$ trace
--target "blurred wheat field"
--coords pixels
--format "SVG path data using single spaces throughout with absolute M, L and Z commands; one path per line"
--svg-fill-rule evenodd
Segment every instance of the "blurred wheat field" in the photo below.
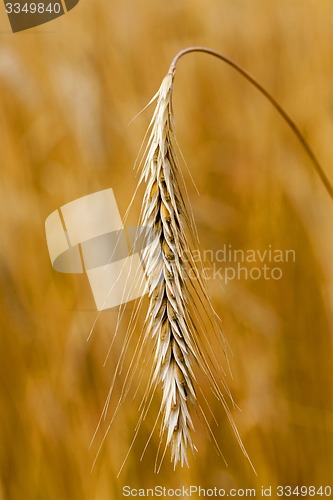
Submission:
M 0 213 L 2 233 L 0 247 L 1 282 L 0 385 L 0 498 L 14 500 L 121 499 L 123 486 L 142 487 L 192 485 L 227 488 L 260 488 L 264 485 L 333 485 L 333 272 L 332 203 L 295 138 L 263 97 L 222 63 L 202 54 L 190 55 L 180 62 L 175 80 L 174 105 L 177 138 L 200 195 L 196 192 L 185 166 L 184 174 L 203 249 L 218 250 L 229 244 L 236 249 L 294 249 L 296 261 L 284 264 L 281 280 L 234 280 L 221 288 L 215 279 L 208 281 L 212 298 L 233 353 L 229 386 L 241 411 L 234 410 L 234 419 L 259 476 L 254 475 L 237 445 L 220 404 L 205 389 L 219 426 L 214 433 L 229 464 L 227 468 L 198 424 L 193 438 L 199 451 L 189 468 L 172 470 L 168 454 L 159 476 L 153 473 L 158 437 L 154 436 L 142 461 L 140 457 L 154 421 L 148 415 L 119 479 L 117 473 L 129 447 L 139 413 L 128 398 L 109 432 L 92 474 L 90 470 L 104 432 L 99 433 L 91 450 L 89 444 L 100 416 L 122 345 L 122 330 L 118 334 L 108 363 L 102 367 L 117 323 L 117 310 L 105 310 L 99 317 L 90 342 L 85 341 L 97 314 L 87 280 L 83 275 L 59 274 L 52 269 L 45 240 L 44 223 L 47 216 L 61 205 L 92 192 L 113 187 L 121 214 L 125 214 L 137 182 L 133 168 L 152 110 L 145 110 L 131 125 L 127 125 L 155 94 L 176 52 L 189 45 L 206 45 L 222 52 L 256 77 L 290 113 L 319 157 L 329 178 L 333 181 L 333 3 L 325 0 L 280 1 L 205 0 L 154 2 L 83 0 L 70 13 L 44 26 L 12 35 L 5 12 L 1 10 L 0 82 L 1 178 Z M 128 223 L 137 224 L 141 202 L 138 196 Z M 116 378 L 114 401 L 121 395 L 123 375 Z M 129 303 L 123 325 L 124 330 L 133 306 Z

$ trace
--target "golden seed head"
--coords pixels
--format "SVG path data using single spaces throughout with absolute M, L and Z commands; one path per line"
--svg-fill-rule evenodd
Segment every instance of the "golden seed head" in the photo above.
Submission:
M 171 215 L 169 211 L 163 202 L 161 202 L 160 210 L 161 212 L 162 219 L 166 220 L 168 222 L 172 221 L 171 220 Z
M 158 191 L 158 183 L 155 181 L 151 188 L 149 195 L 149 201 L 151 202 L 155 197 Z
M 163 241 L 162 246 L 163 253 L 166 259 L 169 260 L 173 260 L 174 256 L 173 252 L 172 251 L 166 241 Z

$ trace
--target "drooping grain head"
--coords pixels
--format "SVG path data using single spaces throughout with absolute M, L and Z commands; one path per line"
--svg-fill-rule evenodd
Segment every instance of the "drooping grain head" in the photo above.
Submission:
M 201 387 L 196 383 L 195 370 L 205 377 L 213 393 L 222 405 L 242 451 L 252 466 L 233 419 L 227 400 L 235 406 L 225 379 L 222 357 L 213 350 L 213 338 L 226 358 L 227 343 L 221 331 L 219 320 L 208 294 L 201 262 L 194 258 L 193 249 L 190 245 L 197 245 L 197 232 L 191 211 L 187 209 L 184 194 L 186 190 L 175 149 L 176 140 L 173 127 L 172 96 L 174 69 L 164 78 L 156 97 L 157 103 L 149 128 L 150 134 L 145 152 L 140 182 L 145 181 L 146 185 L 141 214 L 141 225 L 146 228 L 146 239 L 143 260 L 148 282 L 149 298 L 144 343 L 154 340 L 154 364 L 151 381 L 147 390 L 154 394 L 157 387 L 162 385 L 160 446 L 166 442 L 157 471 L 163 460 L 167 448 L 171 447 L 171 456 L 174 466 L 188 464 L 188 451 L 196 452 L 196 448 L 192 440 L 194 427 L 191 416 L 192 409 L 197 413 L 218 453 L 223 456 L 207 417 L 212 411 Z
M 196 396 L 193 384 L 193 374 L 191 366 L 195 356 L 186 306 L 187 298 L 184 271 L 184 258 L 188 247 L 179 214 L 185 213 L 185 208 L 179 188 L 178 178 L 179 174 L 173 144 L 173 136 L 171 106 L 172 76 L 168 74 L 164 79 L 158 94 L 157 104 L 151 125 L 151 134 L 149 139 L 147 155 L 143 170 L 143 175 L 147 183 L 142 214 L 142 225 L 148 228 L 148 240 L 144 256 L 149 288 L 150 306 L 149 304 L 147 333 L 155 338 L 155 368 L 153 376 L 153 383 L 162 383 L 163 392 L 162 403 L 163 414 L 162 433 L 166 435 L 166 445 L 171 445 L 171 455 L 174 465 L 187 463 L 187 448 L 194 450 L 191 437 L 193 426 L 188 406 L 194 404 Z

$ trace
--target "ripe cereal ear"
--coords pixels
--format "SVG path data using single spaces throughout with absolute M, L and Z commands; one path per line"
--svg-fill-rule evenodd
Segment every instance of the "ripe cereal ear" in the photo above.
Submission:
M 140 407 L 140 414 L 132 442 L 118 474 L 122 471 L 142 424 L 146 417 L 154 397 L 160 386 L 162 390 L 160 410 L 143 453 L 146 449 L 158 422 L 160 422 L 160 440 L 155 463 L 155 472 L 159 471 L 168 448 L 171 452 L 171 460 L 174 466 L 189 464 L 188 453 L 195 454 L 193 412 L 198 415 L 218 453 L 223 456 L 207 417 L 208 413 L 215 419 L 203 390 L 198 383 L 196 374 L 205 377 L 213 393 L 224 409 L 237 441 L 254 472 L 256 472 L 243 444 L 234 421 L 230 407 L 236 407 L 226 382 L 226 372 L 230 368 L 227 355 L 228 345 L 220 326 L 220 320 L 213 307 L 207 289 L 198 246 L 197 231 L 187 195 L 186 188 L 176 152 L 177 141 L 175 137 L 172 96 L 176 65 L 181 57 L 192 52 L 201 52 L 214 56 L 233 68 L 262 94 L 273 106 L 296 136 L 310 159 L 329 195 L 333 200 L 333 187 L 309 145 L 291 118 L 275 99 L 254 79 L 236 64 L 217 52 L 205 47 L 189 47 L 176 55 L 157 93 L 149 104 L 156 101 L 156 106 L 146 134 L 148 138 L 140 164 L 142 168 L 139 184 L 146 184 L 141 210 L 140 227 L 146 227 L 142 258 L 148 283 L 148 296 L 149 302 L 143 332 L 139 334 L 139 346 L 126 377 L 119 401 L 104 438 L 133 381 L 135 370 L 149 369 L 150 355 L 153 359 L 149 380 Z M 101 418 L 105 418 L 113 389 L 113 380 Z M 129 340 L 135 333 L 136 321 L 128 335 Z M 144 365 L 143 360 L 146 354 L 149 361 Z M 223 369 L 223 356 L 228 369 Z M 142 308 L 142 300 L 137 307 Z
M 149 251 L 144 254 L 144 262 L 147 272 L 150 301 L 147 313 L 145 343 L 151 335 L 154 340 L 154 369 L 151 386 L 162 385 L 161 413 L 162 417 L 161 438 L 165 435 L 165 448 L 160 461 L 161 465 L 167 446 L 171 447 L 171 456 L 174 466 L 188 464 L 187 450 L 195 451 L 192 436 L 194 429 L 190 413 L 193 409 L 202 414 L 204 425 L 208 421 L 203 410 L 204 406 L 198 400 L 194 366 L 206 375 L 213 391 L 222 404 L 240 446 L 254 471 L 255 470 L 244 447 L 227 402 L 228 398 L 234 403 L 226 382 L 224 372 L 217 369 L 219 363 L 204 326 L 211 321 L 212 329 L 222 342 L 222 346 L 226 344 L 206 288 L 205 277 L 201 271 L 201 265 L 193 257 L 195 248 L 191 248 L 185 232 L 185 225 L 195 243 L 197 232 L 192 213 L 185 202 L 186 190 L 175 150 L 176 139 L 173 126 L 174 122 L 172 102 L 173 83 L 177 64 L 181 57 L 192 52 L 202 52 L 216 57 L 233 68 L 252 85 L 269 101 L 295 134 L 312 162 L 329 195 L 333 200 L 333 188 L 318 160 L 296 125 L 279 103 L 254 79 L 236 64 L 222 55 L 206 47 L 190 47 L 178 53 L 172 62 L 157 95 L 157 103 L 150 126 L 148 144 L 141 177 L 147 184 L 142 207 L 141 225 L 149 227 L 148 240 L 145 246 Z M 216 443 L 212 431 L 209 427 L 208 432 Z M 159 245 L 150 245 L 157 240 Z

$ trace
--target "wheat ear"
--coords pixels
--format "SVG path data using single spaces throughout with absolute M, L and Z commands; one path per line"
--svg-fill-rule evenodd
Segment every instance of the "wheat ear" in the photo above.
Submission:
M 243 445 L 224 396 L 225 391 L 232 398 L 224 379 L 224 373 L 220 376 L 215 374 L 216 364 L 209 340 L 205 335 L 198 335 L 197 326 L 197 317 L 193 316 L 194 302 L 192 292 L 201 293 L 200 302 L 209 308 L 205 311 L 208 315 L 216 315 L 195 262 L 191 258 L 190 248 L 187 241 L 182 218 L 196 233 L 194 221 L 192 223 L 186 208 L 180 186 L 181 173 L 178 165 L 174 147 L 175 139 L 173 126 L 172 97 L 173 82 L 177 63 L 182 56 L 192 52 L 203 52 L 221 60 L 235 70 L 252 85 L 269 101 L 295 134 L 311 161 L 329 195 L 333 200 L 333 188 L 322 167 L 305 139 L 292 119 L 272 96 L 255 80 L 235 63 L 212 49 L 198 46 L 186 48 L 175 56 L 156 96 L 157 103 L 150 126 L 150 133 L 140 182 L 145 181 L 147 185 L 143 201 L 141 224 L 147 228 L 146 242 L 143 257 L 147 275 L 150 302 L 147 317 L 146 335 L 152 337 L 155 341 L 154 368 L 150 388 L 162 383 L 163 388 L 162 407 L 162 434 L 166 434 L 166 447 L 171 445 L 171 458 L 174 465 L 188 463 L 187 449 L 195 450 L 191 436 L 194 429 L 190 414 L 190 407 L 197 403 L 192 365 L 196 363 L 210 381 L 214 392 L 222 403 L 242 450 L 252 464 Z M 188 267 L 196 272 L 196 283 L 188 276 Z M 207 421 L 204 413 L 199 405 L 203 418 Z M 220 387 L 221 380 L 224 392 Z
M 173 129 L 171 107 L 172 75 L 166 75 L 158 93 L 156 109 L 154 114 L 146 159 L 143 169 L 142 176 L 147 183 L 142 212 L 142 225 L 148 228 L 145 249 L 143 256 L 148 281 L 150 301 L 149 305 L 147 330 L 155 340 L 155 353 L 152 383 L 161 382 L 163 386 L 162 409 L 163 414 L 162 433 L 166 433 L 166 446 L 171 445 L 171 457 L 174 465 L 187 463 L 187 448 L 194 450 L 191 435 L 193 428 L 189 407 L 197 399 L 193 383 L 194 378 L 192 362 L 196 355 L 191 333 L 191 320 L 187 306 L 187 288 L 184 267 L 188 246 L 180 214 L 188 218 L 183 198 L 179 188 L 178 178 L 179 174 L 173 143 Z
M 188 465 L 188 450 L 195 452 L 192 436 L 194 429 L 190 413 L 191 407 L 198 413 L 216 446 L 218 452 L 222 455 L 209 424 L 201 402 L 196 396 L 194 366 L 202 372 L 211 385 L 214 394 L 221 402 L 243 452 L 250 461 L 239 435 L 226 400 L 227 395 L 234 404 L 226 383 L 221 361 L 215 354 L 205 330 L 207 320 L 218 339 L 225 341 L 218 325 L 217 318 L 205 286 L 200 265 L 193 257 L 186 233 L 186 227 L 190 234 L 196 236 L 195 223 L 185 204 L 183 192 L 185 187 L 175 151 L 176 141 L 173 128 L 172 95 L 174 71 L 165 77 L 156 96 L 157 103 L 150 125 L 150 134 L 145 152 L 145 158 L 139 184 L 145 180 L 146 185 L 141 214 L 141 225 L 147 229 L 142 257 L 147 277 L 149 302 L 145 332 L 144 346 L 154 340 L 154 364 L 150 382 L 146 390 L 146 408 L 150 407 L 148 394 L 154 394 L 156 387 L 161 383 L 163 392 L 160 414 L 162 414 L 161 443 L 165 435 L 165 447 L 160 463 L 161 464 L 167 448 L 171 447 L 171 459 L 175 468 L 178 463 Z M 207 401 L 199 387 L 205 405 L 210 409 Z M 144 409 L 140 421 L 144 418 Z
M 192 438 L 194 429 L 190 412 L 192 406 L 201 418 L 218 452 L 222 454 L 217 443 L 205 413 L 208 409 L 217 423 L 201 388 L 196 383 L 193 367 L 199 369 L 209 382 L 213 393 L 221 403 L 241 448 L 255 472 L 235 425 L 226 397 L 235 405 L 225 381 L 225 374 L 219 357 L 212 346 L 211 337 L 206 334 L 207 320 L 216 338 L 223 341 L 222 348 L 225 354 L 226 342 L 220 330 L 218 318 L 209 298 L 200 266 L 193 257 L 185 233 L 186 224 L 192 234 L 196 235 L 195 223 L 186 208 L 183 195 L 185 187 L 175 152 L 175 138 L 173 125 L 172 98 L 173 81 L 177 62 L 182 56 L 192 52 L 201 52 L 214 56 L 233 68 L 268 100 L 287 124 L 298 139 L 312 163 L 329 195 L 333 200 L 333 187 L 312 150 L 295 123 L 274 98 L 254 79 L 236 64 L 214 50 L 204 47 L 189 47 L 178 53 L 172 62 L 169 71 L 157 93 L 149 104 L 157 100 L 156 107 L 146 135 L 150 133 L 147 145 L 144 151 L 143 167 L 139 183 L 145 182 L 146 186 L 141 213 L 141 225 L 147 229 L 141 255 L 144 262 L 148 284 L 149 305 L 145 327 L 137 343 L 142 346 L 134 352 L 136 360 L 131 362 L 115 412 L 104 436 L 103 441 L 121 404 L 128 393 L 141 361 L 145 370 L 145 348 L 149 350 L 152 339 L 154 359 L 151 377 L 140 405 L 141 413 L 130 448 L 120 469 L 120 474 L 147 413 L 156 389 L 161 383 L 163 391 L 161 409 L 142 455 L 145 451 L 160 416 L 162 414 L 161 442 L 165 436 L 165 447 L 160 463 L 161 464 L 167 448 L 171 447 L 171 456 L 174 466 L 188 464 L 188 450 L 196 451 Z M 140 300 L 133 318 L 134 325 L 126 334 L 126 341 L 116 368 L 122 366 L 124 355 L 136 328 L 136 318 L 142 304 Z M 102 416 L 106 417 L 113 387 L 112 383 Z

